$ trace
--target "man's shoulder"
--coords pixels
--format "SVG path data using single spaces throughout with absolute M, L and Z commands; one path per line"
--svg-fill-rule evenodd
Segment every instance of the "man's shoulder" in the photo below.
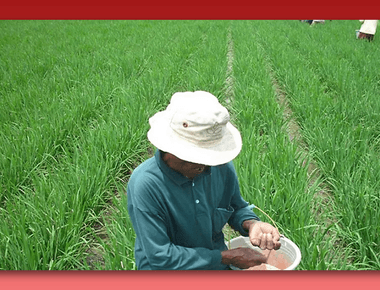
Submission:
M 152 192 L 156 186 L 157 182 L 157 178 L 158 174 L 156 162 L 153 157 L 146 160 L 133 170 L 128 182 L 127 190 L 129 197 L 134 196 L 137 198 L 144 198 Z
M 131 175 L 129 180 L 137 180 L 139 179 L 148 177 L 148 176 L 153 174 L 154 175 L 159 169 L 156 162 L 155 157 L 152 157 L 146 160 L 134 169 Z
M 223 172 L 230 173 L 235 173 L 235 168 L 233 162 L 234 161 L 231 161 L 225 164 L 219 165 L 216 168 L 221 171 Z

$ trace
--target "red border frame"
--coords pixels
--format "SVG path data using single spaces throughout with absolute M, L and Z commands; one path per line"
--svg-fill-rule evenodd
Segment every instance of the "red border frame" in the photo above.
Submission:
M 170 289 L 179 288 L 192 289 L 201 287 L 210 289 L 227 288 L 286 289 L 335 289 L 360 289 L 365 286 L 372 287 L 380 284 L 380 273 L 375 271 L 308 271 L 274 272 L 257 273 L 232 271 L 218 272 L 192 272 L 180 271 L 176 272 L 164 271 L 160 272 L 126 271 L 102 271 L 98 272 L 86 271 L 55 272 L 39 271 L 4 271 L 0 273 L 1 288 L 6 289 L 66 289 L 122 289 L 126 288 L 151 289 Z M 108 6 L 89 6 L 90 1 L 79 1 L 69 0 L 61 4 L 43 0 L 35 1 L 31 6 L 29 1 L 10 1 L 6 3 L 2 2 L 0 6 L 0 19 L 315 19 L 380 19 L 380 6 L 378 0 L 367 1 L 365 6 L 354 6 L 346 5 L 345 1 L 318 1 L 319 6 L 305 5 L 305 1 L 286 1 L 287 5 L 283 5 L 284 1 L 271 1 L 272 6 L 258 5 L 252 5 L 252 1 L 240 1 L 233 6 L 217 6 L 221 2 L 195 0 L 189 5 L 178 5 L 178 1 L 160 1 L 161 6 L 152 1 L 143 5 L 123 5 L 122 1 L 107 1 Z
M 366 1 L 365 6 L 353 5 L 346 5 L 343 0 L 336 0 L 332 1 L 324 0 L 318 1 L 317 5 L 308 5 L 303 1 L 298 0 L 286 1 L 287 5 L 283 5 L 284 1 L 275 0 L 270 2 L 271 5 L 264 5 L 269 2 L 260 2 L 260 5 L 251 4 L 254 1 L 233 1 L 234 5 L 216 5 L 221 2 L 213 1 L 209 1 L 195 0 L 190 3 L 178 4 L 178 1 L 169 0 L 161 1 L 159 6 L 156 1 L 149 0 L 142 2 L 146 5 L 135 5 L 132 3 L 127 5 L 121 1 L 107 1 L 107 5 L 87 5 L 91 1 L 79 1 L 69 0 L 61 3 L 42 0 L 34 1 L 32 6 L 29 1 L 11 1 L 7 2 L 3 0 L 0 6 L 0 19 L 380 19 L 380 2 L 377 0 L 372 0 Z
M 41 290 L 62 289 L 88 289 L 92 290 L 101 289 L 163 289 L 167 290 L 176 289 L 195 289 L 199 288 L 218 289 L 235 289 L 240 288 L 269 289 L 323 289 L 362 289 L 367 286 L 372 288 L 379 284 L 380 280 L 379 272 L 375 271 L 274 271 L 267 272 L 235 271 L 152 271 L 100 271 L 96 272 L 86 271 L 61 271 L 6 271 L 0 273 L 0 277 L 2 289 L 37 289 Z

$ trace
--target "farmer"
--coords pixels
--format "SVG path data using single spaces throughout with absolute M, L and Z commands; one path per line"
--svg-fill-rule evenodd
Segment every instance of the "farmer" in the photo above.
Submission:
M 367 39 L 368 41 L 372 41 L 376 32 L 377 28 L 378 20 L 360 20 L 358 21 L 362 22 L 361 29 L 360 27 L 358 38 L 361 39 Z
M 216 270 L 230 269 L 229 264 L 241 268 L 248 268 L 266 262 L 266 258 L 256 251 L 248 248 L 242 248 L 227 250 L 222 229 L 227 222 L 236 231 L 245 236 L 249 235 L 251 243 L 263 249 L 280 249 L 278 229 L 262 221 L 246 206 L 250 205 L 240 196 L 238 180 L 232 161 L 240 153 L 242 142 L 239 131 L 229 122 L 230 118 L 227 109 L 220 104 L 215 96 L 203 91 L 174 93 L 166 110 L 157 113 L 149 120 L 150 126 L 147 139 L 158 149 L 153 157 L 144 162 L 134 170 L 127 187 L 128 211 L 136 234 L 135 247 L 135 259 L 138 270 L 189 270 L 193 269 Z

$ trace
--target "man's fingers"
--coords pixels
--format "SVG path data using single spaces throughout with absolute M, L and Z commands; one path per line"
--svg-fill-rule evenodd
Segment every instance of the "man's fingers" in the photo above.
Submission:
M 252 245 L 256 246 L 260 246 L 261 240 L 263 234 L 261 233 L 260 232 L 256 238 L 254 238 L 250 239 L 250 240 L 252 244 Z
M 272 232 L 273 240 L 277 241 L 278 240 L 280 239 L 280 235 L 277 229 L 274 229 Z
M 268 232 L 267 237 L 266 249 L 271 250 L 274 248 L 274 241 L 272 236 L 273 235 L 269 233 Z
M 267 234 L 263 233 L 265 234 L 262 234 L 261 238 L 260 245 L 259 247 L 263 250 L 265 250 L 267 245 Z
M 272 233 L 273 239 L 272 237 L 273 245 L 273 249 L 278 250 L 281 246 L 280 239 L 280 235 L 277 229 L 275 229 Z
M 258 265 L 262 263 L 266 263 L 267 259 L 268 258 L 261 253 L 256 252 L 260 255 L 257 255 L 257 256 L 255 260 L 257 262 L 257 266 Z
M 281 246 L 281 242 L 279 240 L 275 242 L 274 243 L 274 247 L 273 248 L 274 250 L 278 250 Z
M 277 228 L 275 228 L 272 232 L 273 239 L 274 243 L 274 247 L 276 247 L 276 245 L 280 246 L 280 234 Z
M 252 245 L 260 247 L 263 250 L 267 249 L 272 250 L 272 249 L 277 250 L 281 247 L 280 239 L 280 235 L 277 229 L 270 225 L 270 224 L 265 223 L 261 223 L 256 225 L 250 234 L 250 240 L 252 244 Z

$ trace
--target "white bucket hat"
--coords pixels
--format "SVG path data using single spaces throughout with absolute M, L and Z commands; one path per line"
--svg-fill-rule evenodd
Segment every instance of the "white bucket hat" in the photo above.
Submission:
M 179 92 L 174 94 L 166 110 L 157 113 L 148 120 L 151 127 L 147 135 L 150 142 L 159 149 L 165 152 L 171 153 L 181 160 L 204 165 L 214 166 L 227 163 L 235 158 L 240 152 L 242 145 L 242 141 L 240 133 L 230 122 L 230 117 L 226 108 L 221 105 L 216 97 L 210 93 L 203 91 L 197 91 L 193 92 Z

